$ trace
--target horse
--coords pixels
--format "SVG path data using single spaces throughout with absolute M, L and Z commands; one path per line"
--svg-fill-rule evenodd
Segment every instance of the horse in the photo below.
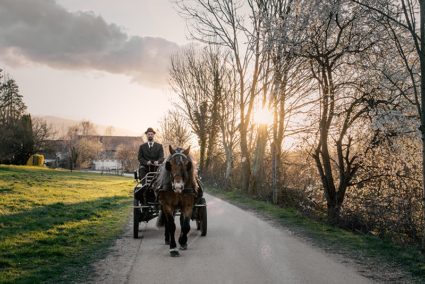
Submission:
M 160 167 L 158 176 L 154 184 L 155 193 L 159 196 L 161 207 L 161 211 L 157 221 L 157 226 L 161 227 L 165 225 L 165 243 L 170 245 L 170 256 L 175 257 L 180 256 L 177 247 L 174 234 L 175 234 L 176 226 L 174 220 L 174 215 L 177 209 L 181 209 L 180 221 L 181 229 L 181 233 L 178 239 L 181 250 L 187 250 L 187 236 L 190 229 L 190 220 L 192 216 L 193 205 L 195 200 L 195 195 L 198 195 L 197 170 L 193 157 L 189 154 L 190 146 L 186 149 L 180 148 L 173 149 L 171 145 L 169 147 L 170 154 L 165 161 Z

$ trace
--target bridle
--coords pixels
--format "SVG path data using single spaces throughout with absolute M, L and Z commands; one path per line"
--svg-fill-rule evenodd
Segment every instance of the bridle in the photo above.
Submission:
M 184 184 L 186 183 L 186 179 L 188 175 L 187 171 L 182 158 L 184 158 L 188 161 L 188 165 L 187 166 L 189 171 L 191 168 L 191 161 L 187 156 L 182 153 L 176 153 L 171 156 L 171 157 L 167 159 L 165 168 L 170 172 L 170 176 L 172 179 L 172 190 L 173 188 L 174 192 L 176 187 L 180 186 L 182 191 L 184 190 Z M 182 165 L 182 173 L 175 173 L 175 174 L 171 176 L 171 160 L 176 157 L 176 161 L 177 165 Z M 183 183 L 179 184 L 174 183 L 174 178 L 178 176 L 182 176 L 182 182 Z

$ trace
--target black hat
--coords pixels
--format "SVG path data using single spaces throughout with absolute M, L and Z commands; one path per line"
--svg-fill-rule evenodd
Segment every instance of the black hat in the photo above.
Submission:
M 154 129 L 150 127 L 146 130 L 145 134 L 147 134 L 149 132 L 153 132 L 155 134 L 157 133 L 153 130 Z

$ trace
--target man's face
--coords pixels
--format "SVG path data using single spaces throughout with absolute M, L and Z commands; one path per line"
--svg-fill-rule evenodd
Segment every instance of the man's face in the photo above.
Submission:
M 148 132 L 147 135 L 148 141 L 152 142 L 153 140 L 154 142 L 154 135 L 156 135 L 152 132 Z

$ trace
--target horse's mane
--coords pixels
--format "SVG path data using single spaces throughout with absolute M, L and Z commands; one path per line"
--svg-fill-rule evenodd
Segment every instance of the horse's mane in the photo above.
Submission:
M 166 162 L 171 160 L 172 155 L 169 155 L 165 161 L 160 165 L 159 169 L 159 173 L 156 181 L 157 187 L 169 184 L 173 181 L 171 174 L 171 172 L 167 170 L 165 166 Z M 187 157 L 190 161 L 191 161 L 192 165 L 191 169 L 188 171 L 186 171 L 189 179 L 190 180 L 195 191 L 199 190 L 198 189 L 197 176 L 197 166 L 196 161 L 190 153 Z M 182 148 L 177 147 L 179 148 L 173 149 L 178 153 L 182 153 L 186 150 Z

